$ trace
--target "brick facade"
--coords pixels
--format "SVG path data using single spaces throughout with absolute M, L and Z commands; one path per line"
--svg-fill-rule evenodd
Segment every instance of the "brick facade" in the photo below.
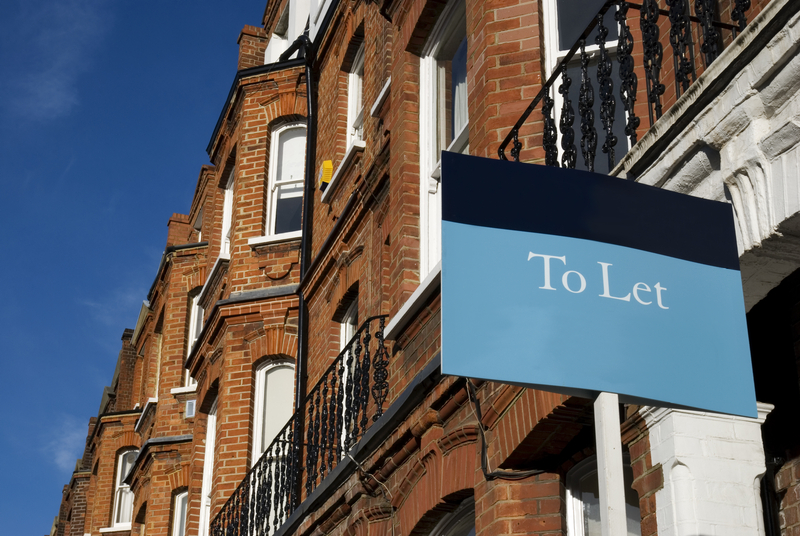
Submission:
M 267 48 L 300 0 L 267 3 L 263 27 L 245 26 L 239 36 L 238 72 L 207 147 L 211 163 L 200 167 L 189 213 L 167 217 L 166 249 L 134 329 L 125 330 L 112 385 L 106 389 L 99 414 L 90 421 L 85 452 L 65 490 L 55 529 L 59 535 L 99 534 L 112 526 L 116 463 L 121 452 L 134 447 L 139 453 L 127 480 L 134 497 L 131 524 L 118 534 L 169 535 L 176 525 L 175 498 L 188 492 L 186 534 L 195 536 L 210 522 L 242 513 L 229 505 L 256 495 L 245 487 L 258 460 L 256 429 L 259 367 L 272 363 L 290 364 L 305 374 L 284 393 L 336 387 L 329 379 L 332 363 L 344 363 L 342 325 L 355 303 L 359 326 L 373 316 L 388 324 L 385 333 L 370 326 L 370 336 L 385 343 L 389 358 L 383 420 L 360 422 L 364 439 L 351 448 L 352 459 L 340 453 L 342 429 L 320 430 L 319 419 L 308 419 L 315 407 L 324 418 L 335 406 L 309 396 L 298 409 L 304 434 L 291 445 L 306 456 L 327 433 L 334 443 L 322 445 L 324 469 L 312 475 L 309 462 L 299 462 L 296 503 L 270 534 L 319 535 L 425 535 L 474 503 L 476 536 L 523 534 L 550 536 L 571 534 L 572 469 L 594 460 L 594 426 L 591 400 L 477 380 L 475 402 L 464 378 L 442 376 L 436 367 L 441 350 L 441 299 L 437 279 L 421 268 L 426 229 L 421 207 L 428 192 L 422 144 L 425 106 L 422 59 L 448 3 L 443 0 L 340 1 L 311 8 L 310 26 L 316 33 L 309 56 L 263 65 Z M 548 77 L 545 57 L 548 1 L 464 0 L 465 13 L 469 153 L 494 158 L 505 135 Z M 778 371 L 795 370 L 780 393 L 798 390 L 795 356 L 755 366 L 758 397 L 777 406 L 765 429 L 765 451 L 778 459 L 772 500 L 784 535 L 799 527 L 796 441 L 787 440 L 772 422 L 788 423 L 796 415 L 793 396 L 762 397 Z M 643 536 L 672 534 L 661 521 L 671 472 L 656 458 L 665 438 L 653 439 L 647 409 L 628 405 L 622 428 L 623 448 L 632 470 Z M 306 125 L 316 144 L 302 232 L 280 235 L 270 232 L 270 209 L 277 195 L 275 132 L 288 125 Z M 749 314 L 755 356 L 765 354 L 779 324 L 797 334 L 794 276 Z M 360 46 L 364 47 L 362 148 L 348 145 L 350 73 Z M 520 130 L 524 161 L 543 162 L 542 122 L 537 115 Z M 316 181 L 327 160 L 335 171 L 335 180 L 323 194 Z M 750 20 L 769 3 L 752 2 Z M 357 391 L 351 386 L 339 405 L 347 406 Z M 797 345 L 782 332 L 783 351 Z M 487 284 L 502 277 L 500 271 L 475 284 Z M 730 2 L 720 2 L 720 13 L 730 15 Z M 366 401 L 372 411 L 377 401 L 368 390 Z M 230 220 L 229 253 L 223 225 Z M 206 460 L 213 460 L 213 473 L 204 475 Z M 748 435 L 741 444 L 759 443 Z

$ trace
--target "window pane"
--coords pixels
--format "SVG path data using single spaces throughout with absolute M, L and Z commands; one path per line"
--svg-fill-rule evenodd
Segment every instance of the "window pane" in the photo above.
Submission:
M 583 507 L 584 532 L 583 536 L 601 536 L 599 491 L 598 476 L 595 470 L 580 479 L 578 493 Z M 633 475 L 631 467 L 625 463 L 623 470 L 625 489 L 626 510 L 627 526 L 627 536 L 641 536 L 641 518 L 637 492 L 632 489 Z
M 468 123 L 467 92 L 467 40 L 465 36 L 455 53 L 452 62 L 452 93 L 451 97 L 452 101 L 452 132 L 451 137 L 457 136 L 460 132 Z M 448 145 L 453 141 L 450 138 Z
M 267 372 L 264 383 L 264 391 L 263 396 L 264 404 L 262 412 L 263 419 L 261 443 L 261 451 L 266 450 L 280 431 L 292 416 L 294 381 L 294 368 L 288 365 L 270 368 Z
M 133 494 L 127 486 L 117 490 L 116 510 L 117 514 L 115 521 L 116 524 L 130 523 L 132 519 Z
M 601 536 L 600 517 L 599 490 L 597 472 L 592 472 L 581 480 L 579 486 L 580 497 L 583 508 L 584 530 L 584 536 Z
M 173 530 L 172 532 L 173 536 L 185 536 L 186 516 L 188 496 L 188 492 L 183 492 L 176 496 L 173 517 Z
M 278 187 L 275 209 L 275 234 L 300 230 L 301 226 L 302 199 L 303 187 L 303 182 L 298 182 L 293 184 L 282 185 Z
M 605 0 L 557 0 L 558 34 L 559 32 L 558 44 L 559 50 L 568 51 L 577 40 L 592 18 L 603 5 Z M 611 7 L 606 13 L 603 23 L 610 29 L 606 40 L 613 41 L 618 40 L 618 31 L 617 24 L 613 17 L 615 8 Z M 587 40 L 587 45 L 594 45 L 597 32 L 595 28 Z
M 305 128 L 301 127 L 286 130 L 280 134 L 279 139 L 277 170 L 276 176 L 278 182 L 294 180 L 302 180 L 304 175 L 305 153 Z

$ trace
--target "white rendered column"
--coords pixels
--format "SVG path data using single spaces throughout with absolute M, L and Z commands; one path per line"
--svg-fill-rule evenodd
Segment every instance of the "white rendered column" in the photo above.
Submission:
M 617 393 L 599 393 L 594 403 L 594 410 L 597 456 L 601 529 L 602 536 L 617 536 L 627 534 L 627 525 L 623 470 L 620 425 L 619 402 Z

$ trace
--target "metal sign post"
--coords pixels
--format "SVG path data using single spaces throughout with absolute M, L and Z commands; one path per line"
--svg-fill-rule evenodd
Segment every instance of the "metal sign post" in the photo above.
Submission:
M 619 396 L 614 393 L 602 392 L 597 397 L 594 403 L 595 429 L 597 456 L 601 530 L 602 536 L 618 536 L 627 534 L 627 525 L 622 456 L 622 451 L 619 410 Z

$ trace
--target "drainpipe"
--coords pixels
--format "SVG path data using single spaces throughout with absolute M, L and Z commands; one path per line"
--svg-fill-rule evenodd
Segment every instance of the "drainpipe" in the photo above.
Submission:
M 300 261 L 300 279 L 302 280 L 308 268 L 310 260 L 313 216 L 314 176 L 316 145 L 316 86 L 312 64 L 314 60 L 314 51 L 310 40 L 306 34 L 301 34 L 280 57 L 280 61 L 285 61 L 298 50 L 298 56 L 305 58 L 305 67 L 307 102 L 307 129 L 304 191 L 302 213 L 302 227 Z M 296 362 L 295 410 L 295 419 L 293 444 L 294 463 L 291 469 L 294 486 L 291 502 L 292 511 L 299 507 L 302 490 L 301 464 L 304 432 L 304 403 L 306 396 L 308 344 L 308 309 L 302 290 L 298 289 L 299 306 L 298 313 L 298 354 Z

